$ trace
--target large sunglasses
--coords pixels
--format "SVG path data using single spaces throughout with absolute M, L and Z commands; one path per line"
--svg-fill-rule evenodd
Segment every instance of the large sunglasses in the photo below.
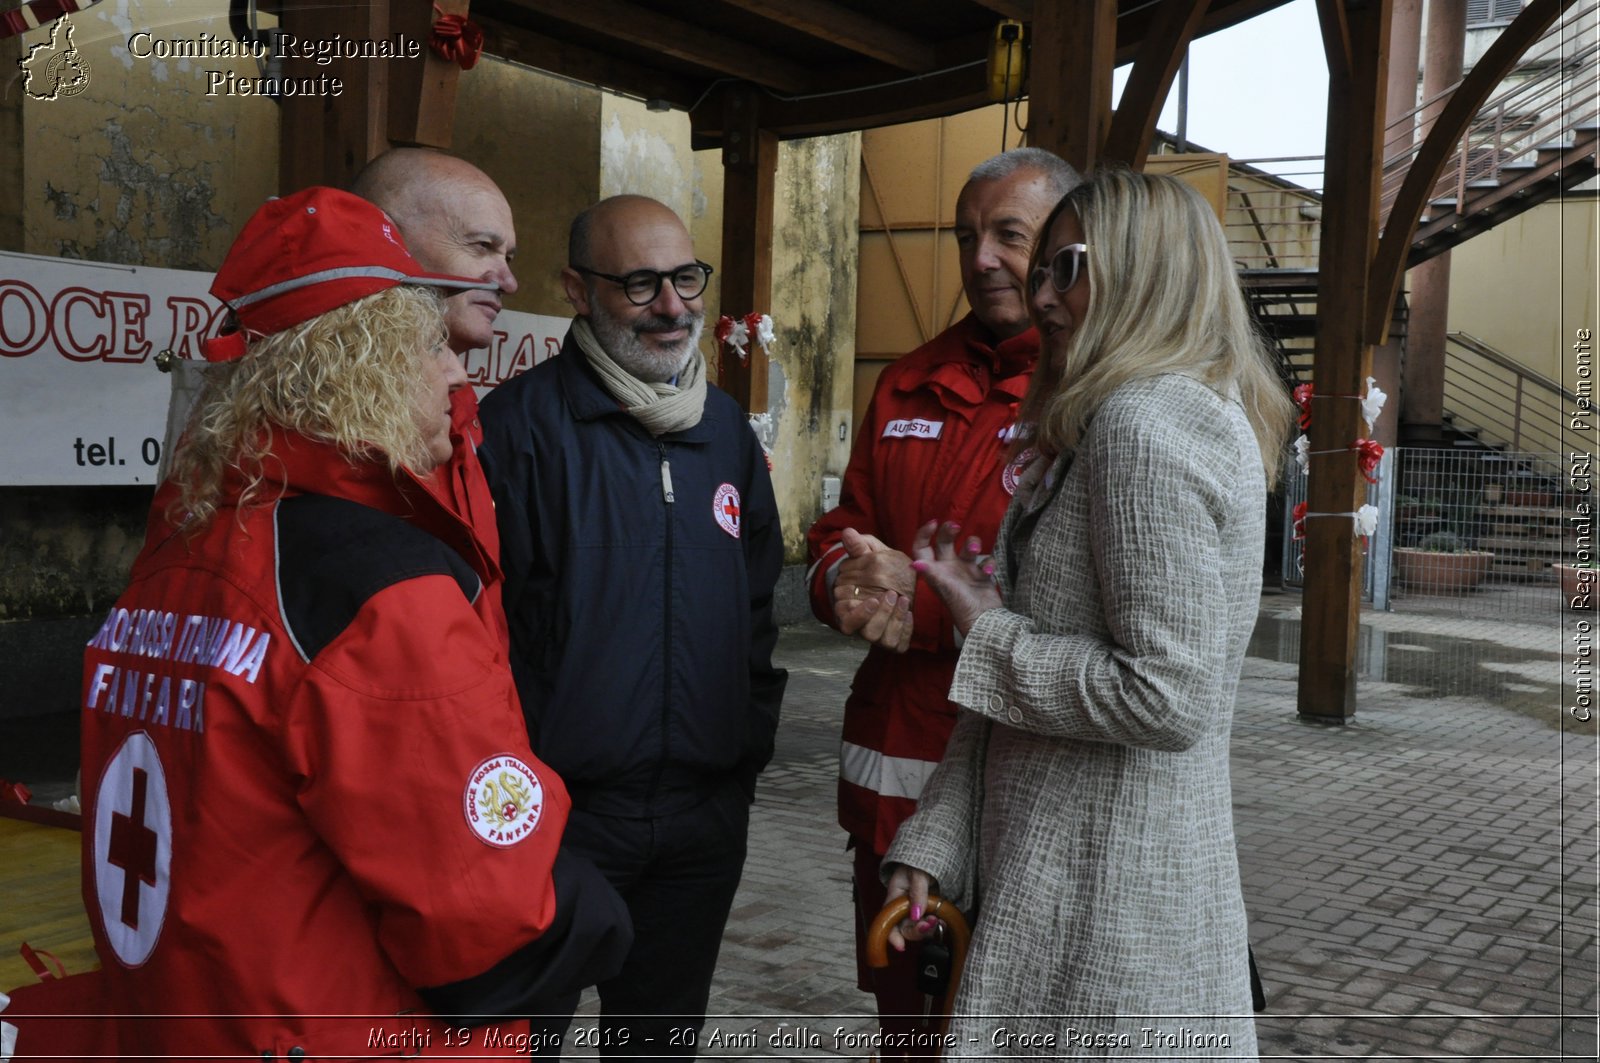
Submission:
M 664 271 L 640 269 L 621 276 L 609 274 L 574 264 L 572 268 L 580 274 L 597 277 L 619 285 L 630 303 L 637 306 L 649 305 L 659 296 L 664 281 L 670 280 L 677 295 L 684 301 L 695 299 L 703 293 L 714 268 L 699 260 Z
M 1028 288 L 1030 295 L 1036 294 L 1048 279 L 1055 290 L 1064 293 L 1074 286 L 1082 273 L 1088 246 L 1082 242 L 1062 246 L 1046 265 L 1036 268 L 1030 276 Z

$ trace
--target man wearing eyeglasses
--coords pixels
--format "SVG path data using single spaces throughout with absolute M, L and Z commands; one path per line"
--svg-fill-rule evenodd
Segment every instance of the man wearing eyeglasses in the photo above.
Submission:
M 573 220 L 562 284 L 576 315 L 559 356 L 502 385 L 485 399 L 483 461 L 497 503 L 514 669 L 534 750 L 565 780 L 575 803 L 563 844 L 591 858 L 624 897 L 634 923 L 635 943 L 619 976 L 601 985 L 601 1054 L 646 1057 L 693 1056 L 722 933 L 741 872 L 756 775 L 770 757 L 786 674 L 770 663 L 777 635 L 771 601 L 783 558 L 778 513 L 762 449 L 735 400 L 707 382 L 700 340 L 710 267 L 697 260 L 684 223 L 662 203 L 634 195 L 604 200 Z
M 942 758 L 957 715 L 947 697 L 959 648 L 954 627 L 938 596 L 918 588 L 908 555 L 918 527 L 931 517 L 957 522 L 963 542 L 975 537 L 988 551 L 1013 492 L 1025 454 L 1011 461 L 1019 408 L 1037 360 L 1041 343 L 1028 315 L 1028 262 L 1041 224 L 1060 198 L 1082 181 L 1071 165 L 1040 149 L 1023 148 L 992 157 L 974 169 L 956 199 L 955 228 L 963 289 L 972 312 L 883 371 L 862 423 L 845 473 L 840 504 L 810 528 L 810 598 L 818 619 L 874 644 L 855 678 L 843 718 L 838 815 L 853 848 L 859 985 L 876 996 L 882 1029 L 896 1036 L 925 1033 L 916 948 L 892 958 L 888 969 L 874 971 L 863 959 L 865 931 L 885 902 L 879 864 L 901 822 L 913 812 L 924 783 Z M 924 1053 L 884 1050 L 884 1058 L 921 1058 Z

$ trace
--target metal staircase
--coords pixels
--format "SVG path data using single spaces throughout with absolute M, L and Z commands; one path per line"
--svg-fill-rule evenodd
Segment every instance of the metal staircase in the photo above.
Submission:
M 1574 5 L 1527 53 L 1480 110 L 1437 181 L 1431 201 L 1414 237 L 1407 266 L 1415 266 L 1597 175 L 1600 156 L 1600 0 Z M 1322 195 L 1242 161 L 1231 164 L 1226 229 L 1249 297 L 1266 332 L 1278 347 L 1285 372 L 1297 382 L 1310 380 L 1314 336 Z M 1492 379 L 1470 337 L 1453 340 L 1449 362 L 1470 356 L 1452 389 L 1447 368 L 1446 409 L 1451 401 L 1472 403 L 1457 412 L 1462 437 L 1474 432 L 1495 444 L 1518 444 L 1483 408 L 1509 396 L 1540 391 L 1531 374 L 1514 386 L 1501 379 L 1498 392 L 1473 396 L 1463 374 Z M 1389 128 L 1382 186 L 1384 221 L 1421 145 L 1416 130 L 1424 112 L 1440 106 L 1454 86 L 1399 117 Z M 1390 336 L 1404 336 L 1405 312 L 1402 298 Z
M 1598 3 L 1576 4 L 1525 55 L 1477 115 L 1435 184 L 1429 207 L 1415 232 L 1408 266 L 1414 266 L 1596 176 L 1600 131 L 1600 79 L 1595 72 L 1600 59 L 1600 34 L 1596 34 Z M 1422 143 L 1414 132 L 1426 111 L 1440 109 L 1454 87 L 1423 102 L 1388 127 L 1381 203 L 1385 218 Z

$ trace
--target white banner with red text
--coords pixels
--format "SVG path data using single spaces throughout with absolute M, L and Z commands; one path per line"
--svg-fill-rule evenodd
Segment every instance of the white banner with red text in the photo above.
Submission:
M 211 273 L 96 263 L 0 251 L 0 486 L 155 484 L 161 457 L 172 378 L 156 368 L 156 355 L 167 349 L 179 358 L 200 359 L 199 342 L 220 328 L 223 308 L 208 293 Z M 467 354 L 466 371 L 480 394 L 557 353 L 570 321 L 565 318 L 506 311 L 497 318 L 495 344 Z

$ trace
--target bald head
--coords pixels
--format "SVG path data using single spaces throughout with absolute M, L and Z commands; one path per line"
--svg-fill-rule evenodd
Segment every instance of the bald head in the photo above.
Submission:
M 429 271 L 488 280 L 498 285 L 500 292 L 465 292 L 447 299 L 446 314 L 451 346 L 458 353 L 490 345 L 493 339 L 493 323 L 501 308 L 501 293 L 515 292 L 518 285 L 509 265 L 517 250 L 511 211 L 502 191 L 482 170 L 463 160 L 429 149 L 397 148 L 375 158 L 357 177 L 350 191 L 378 205 L 397 223 L 409 251 Z
M 676 230 L 685 245 L 690 243 L 689 232 L 675 212 L 655 199 L 638 195 L 625 194 L 607 198 L 575 216 L 569 231 L 569 265 L 581 265 L 609 272 L 613 271 L 595 265 L 593 260 L 597 244 L 608 247 L 638 231 L 660 229 L 663 235 L 670 230 Z
M 622 195 L 604 200 L 575 217 L 569 233 L 569 263 L 562 273 L 563 287 L 577 314 L 587 318 L 610 357 L 643 381 L 668 381 L 678 374 L 697 348 L 703 317 L 703 288 L 692 297 L 684 300 L 672 282 L 661 282 L 655 296 L 642 305 L 633 303 L 615 278 L 646 270 L 668 278 L 679 270 L 702 282 L 705 276 L 692 274 L 697 264 L 691 238 L 682 220 L 664 204 L 644 196 Z

